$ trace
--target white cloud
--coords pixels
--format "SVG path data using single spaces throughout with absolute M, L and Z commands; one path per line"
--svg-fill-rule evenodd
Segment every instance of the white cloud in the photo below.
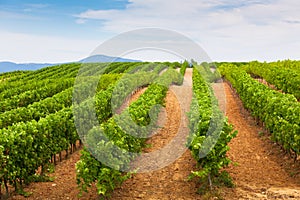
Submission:
M 76 20 L 76 23 L 79 24 L 85 24 L 87 20 L 80 18 Z
M 36 17 L 20 13 L 13 12 L 7 11 L 1 11 L 0 9 L 0 19 L 3 20 L 11 19 L 14 20 L 21 20 L 19 19 L 26 20 L 36 20 L 40 18 Z
M 35 4 L 26 4 L 26 7 L 38 9 L 46 8 L 49 7 L 49 4 L 46 4 L 39 3 Z
M 153 27 L 163 28 L 176 31 L 185 35 L 192 39 L 202 46 L 213 60 L 255 60 L 300 59 L 299 48 L 300 50 L 300 41 L 298 38 L 300 34 L 300 1 L 296 0 L 246 0 L 242 1 L 230 0 L 166 0 L 162 1 L 158 0 L 129 0 L 129 3 L 124 10 L 88 10 L 77 15 L 75 21 L 78 24 L 84 24 L 90 20 L 101 20 L 101 26 L 95 28 L 98 33 L 104 33 L 106 38 L 108 33 L 118 34 L 138 28 Z M 0 42 L 2 47 L 0 50 L 1 59 L 9 60 L 19 62 L 61 62 L 78 60 L 86 56 L 98 46 L 100 41 L 92 41 L 88 38 L 84 39 L 84 33 L 81 40 L 61 37 L 35 35 L 16 33 L 4 31 L 4 26 L 2 32 L 0 28 Z M 40 16 L 31 16 L 30 13 L 15 13 L 7 11 L 0 11 L 0 18 L 3 20 L 13 20 L 18 19 L 31 20 L 38 20 Z M 29 12 L 39 9 L 44 9 L 52 5 L 42 4 L 27 4 L 24 8 Z M 159 51 L 155 56 L 152 50 L 153 55 L 147 56 L 150 58 L 159 56 Z M 132 56 L 143 55 L 136 53 Z
M 49 7 L 49 4 L 25 4 L 25 9 L 22 10 L 25 12 L 32 12 L 36 10 L 39 10 Z
M 199 43 L 206 49 L 213 60 L 247 60 L 258 59 L 262 60 L 293 59 L 300 59 L 299 51 L 300 43 L 298 38 L 300 33 L 300 1 L 294 0 L 271 0 L 267 1 L 255 0 L 236 1 L 232 0 L 174 0 L 170 1 L 150 0 L 130 0 L 130 2 L 124 10 L 89 10 L 78 15 L 78 19 L 85 20 L 94 19 L 103 20 L 103 30 L 118 33 L 138 28 L 151 27 L 156 27 L 165 28 L 178 31 L 190 37 Z
M 77 61 L 87 56 L 99 45 L 99 41 L 88 40 L 84 40 L 72 39 L 48 36 L 31 35 L 27 34 L 16 33 L 4 31 L 0 31 L 0 41 L 1 45 L 0 54 L 1 55 L 0 59 L 1 61 L 26 62 L 64 62 Z

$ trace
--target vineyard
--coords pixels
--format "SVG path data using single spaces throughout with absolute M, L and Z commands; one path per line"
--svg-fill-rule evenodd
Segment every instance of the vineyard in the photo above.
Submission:
M 19 71 L 0 74 L 0 199 L 109 199 L 211 199 L 271 199 L 291 197 L 300 198 L 300 76 L 299 61 L 281 61 L 270 63 L 251 62 L 247 63 L 205 63 L 200 64 L 194 63 L 192 68 L 186 60 L 182 63 L 121 62 L 109 63 L 64 64 L 33 71 Z M 59 188 L 56 182 L 60 176 L 72 180 Z M 159 152 L 157 160 L 147 160 L 143 155 L 150 155 Z M 222 102 L 226 102 L 226 110 L 221 109 Z M 57 172 L 62 168 L 69 171 L 62 173 Z M 45 188 L 42 184 L 49 184 L 50 190 Z
M 275 70 L 272 64 L 268 68 L 261 66 L 259 71 L 257 65 L 250 62 L 249 66 L 244 66 L 252 73 L 259 74 L 270 83 L 275 83 L 276 88 L 292 93 L 284 94 L 274 90 L 265 85 L 260 83 L 252 78 L 245 70 L 237 68 L 236 66 L 224 65 L 220 66 L 221 73 L 230 81 L 232 85 L 237 91 L 245 107 L 251 111 L 251 114 L 259 120 L 263 122 L 265 127 L 272 134 L 272 139 L 280 145 L 287 151 L 294 154 L 295 162 L 300 153 L 300 114 L 300 105 L 296 98 L 297 92 L 299 92 L 299 84 L 297 85 L 300 77 L 297 78 L 297 72 L 293 70 L 290 71 L 294 73 L 287 73 L 291 76 L 282 77 L 282 74 L 289 69 L 277 67 L 278 71 Z M 296 83 L 294 85 L 290 83 Z M 298 90 L 296 90 L 297 86 Z

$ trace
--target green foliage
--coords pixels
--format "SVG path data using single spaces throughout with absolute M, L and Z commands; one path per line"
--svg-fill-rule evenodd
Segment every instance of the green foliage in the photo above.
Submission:
M 139 89 L 152 83 L 155 78 L 157 78 L 158 75 L 154 73 L 144 72 L 138 72 L 134 74 L 124 74 L 121 79 L 122 80 L 118 81 L 112 94 L 114 98 L 112 100 L 112 110 L 115 112 L 123 103 L 129 95 L 133 92 Z
M 244 66 L 248 73 L 257 75 L 263 78 L 269 83 L 275 86 L 279 89 L 286 93 L 293 94 L 299 101 L 300 97 L 300 73 L 293 69 L 287 68 L 283 66 L 280 66 L 280 63 L 268 63 L 250 62 L 248 65 Z
M 164 86 L 168 88 L 171 84 L 180 85 L 183 83 L 183 76 L 174 69 L 170 68 L 169 69 L 156 79 L 154 82 Z
M 118 155 L 114 155 L 115 149 L 114 145 L 116 145 L 127 152 L 140 152 L 145 145 L 145 139 L 128 134 L 121 129 L 119 124 L 116 124 L 114 117 L 108 120 L 108 121 L 101 124 L 101 128 L 108 138 L 106 139 L 102 137 L 97 130 L 97 126 L 89 131 L 87 138 L 89 146 L 89 151 L 94 153 L 95 157 L 104 158 L 110 162 L 115 164 L 114 169 L 113 169 L 102 164 L 87 152 L 83 152 L 81 159 L 76 165 L 77 171 L 77 178 L 79 186 L 82 191 L 87 191 L 87 188 L 94 182 L 98 183 L 97 184 L 98 193 L 104 196 L 109 196 L 110 192 L 116 187 L 117 187 L 126 179 L 130 177 L 130 174 L 120 172 L 115 169 L 120 169 L 127 165 L 134 158 L 124 155 L 122 159 Z M 152 106 L 163 103 L 163 100 L 166 94 L 167 89 L 162 86 L 153 84 L 149 87 L 141 97 L 130 106 L 129 112 L 135 122 L 143 124 L 148 123 L 148 114 Z M 125 124 L 128 123 L 128 119 L 125 119 L 120 116 L 116 116 L 120 120 L 124 120 Z M 109 155 L 108 152 L 112 152 Z
M 202 65 L 194 65 L 194 68 L 197 69 L 198 73 L 199 71 L 200 73 L 205 80 L 206 81 L 210 83 L 214 82 L 222 77 L 220 76 L 219 72 L 216 69 L 216 67 L 214 63 L 210 63 L 204 62 L 200 64 Z
M 102 197 L 106 197 L 125 180 L 130 177 L 130 173 L 123 173 L 118 170 L 126 169 L 136 154 L 130 154 L 129 152 L 139 153 L 145 146 L 146 137 L 156 125 L 158 114 L 160 110 L 158 105 L 164 105 L 164 99 L 167 92 L 167 88 L 172 82 L 177 83 L 182 82 L 182 78 L 173 68 L 164 73 L 150 85 L 142 95 L 119 115 L 115 115 L 111 118 L 107 119 L 112 113 L 109 105 L 111 96 L 110 89 L 107 90 L 107 96 L 105 99 L 105 92 L 97 94 L 98 100 L 96 104 L 102 106 L 97 106 L 97 109 L 101 109 L 101 112 L 95 111 L 98 113 L 108 113 L 103 117 L 97 118 L 101 125 L 92 127 L 85 138 L 88 145 L 87 149 L 83 151 L 80 161 L 76 164 L 77 174 L 77 182 L 81 191 L 87 192 L 89 187 L 95 182 L 97 187 L 98 192 Z M 129 85 L 141 84 L 145 80 L 147 76 L 141 76 L 142 72 L 129 75 L 122 81 L 128 84 L 120 84 L 118 90 L 120 92 L 118 97 L 124 98 L 128 93 L 122 94 L 123 87 L 134 88 Z M 103 163 L 99 162 L 96 158 L 103 159 L 110 164 L 110 168 Z M 152 80 L 156 77 L 150 74 L 147 81 Z M 93 156 L 89 153 L 92 152 Z
M 22 122 L 30 121 L 34 119 L 34 120 L 38 121 L 41 118 L 45 117 L 49 114 L 56 112 L 64 108 L 65 107 L 70 107 L 72 103 L 72 100 L 73 88 L 71 87 L 53 96 L 37 102 L 35 102 L 26 107 L 21 107 L 11 110 L 5 112 L 0 114 L 0 128 L 4 128 L 10 126 L 15 123 Z
M 22 77 L 26 75 L 26 74 L 30 74 L 32 72 L 30 71 L 23 71 L 17 70 L 19 71 L 8 72 L 0 73 L 0 82 L 2 82 L 10 79 L 14 79 L 18 77 Z
M 40 82 L 44 80 L 48 81 L 60 79 L 65 79 L 72 78 L 76 77 L 78 71 L 81 65 L 80 63 L 71 63 L 69 64 L 64 64 L 45 68 L 28 73 L 25 73 L 18 76 L 15 76 L 0 84 L 0 93 L 1 93 L 6 90 L 9 90 L 17 88 L 24 88 L 22 87 L 33 89 L 33 88 L 38 89 L 40 84 L 36 84 L 36 82 Z M 28 90 L 20 90 L 24 92 Z M 33 87 L 29 86 L 33 84 Z
M 228 124 L 227 120 L 223 115 L 219 109 L 217 101 L 215 98 L 209 85 L 197 70 L 193 70 L 193 88 L 194 94 L 191 105 L 189 116 L 190 123 L 189 126 L 191 134 L 188 141 L 188 148 L 191 150 L 192 156 L 196 159 L 199 170 L 191 172 L 190 178 L 198 177 L 201 180 L 209 180 L 212 184 L 216 178 L 220 176 L 222 168 L 226 167 L 231 163 L 230 159 L 226 156 L 226 152 L 229 150 L 228 143 L 236 136 L 237 132 L 233 132 L 233 126 Z M 212 187 L 211 183 L 209 187 Z
M 68 86 L 73 84 L 74 79 L 62 79 L 39 81 L 34 86 L 38 88 L 30 91 L 31 87 L 23 87 L 29 95 L 33 91 L 39 91 L 39 97 L 30 100 L 35 102 L 26 107 L 20 107 L 0 114 L 0 124 L 2 129 L 0 129 L 0 187 L 7 187 L 7 184 L 13 185 L 17 191 L 22 191 L 22 185 L 35 181 L 50 180 L 45 175 L 46 170 L 49 170 L 49 162 L 52 156 L 57 154 L 67 149 L 78 141 L 79 137 L 76 131 L 73 118 L 72 101 L 73 88 Z M 112 83 L 116 82 L 120 75 L 104 75 L 100 82 L 101 86 L 97 90 L 106 89 Z M 28 78 L 30 74 L 40 75 L 47 75 L 52 74 L 51 70 L 64 73 L 63 70 L 70 71 L 63 68 L 53 68 L 48 68 L 22 76 L 24 81 Z M 10 80 L 6 85 L 19 85 L 19 80 L 14 81 Z M 54 93 L 54 96 L 46 98 L 41 101 L 40 97 Z M 42 176 L 37 176 L 36 171 L 41 167 L 42 169 Z M 69 88 L 58 93 L 63 87 Z M 17 90 L 13 87 L 13 92 L 18 92 L 21 90 Z M 1 93 L 8 95 L 9 91 Z M 77 71 L 70 65 L 72 70 Z M 52 83 L 49 85 L 46 83 Z M 39 83 L 41 87 L 38 87 Z
M 184 75 L 186 70 L 189 66 L 189 65 L 188 61 L 185 60 L 182 64 L 180 68 L 180 73 L 183 77 Z
M 5 187 L 9 184 L 13 186 L 25 196 L 27 195 L 22 189 L 23 185 L 37 181 L 52 181 L 43 172 L 41 177 L 35 173 L 41 167 L 44 172 L 51 170 L 50 160 L 52 156 L 66 150 L 79 139 L 75 126 L 73 112 L 81 108 L 83 119 L 89 119 L 90 108 L 96 108 L 97 119 L 101 126 L 97 126 L 87 120 L 84 128 L 90 131 L 86 139 L 91 141 L 90 145 L 96 145 L 96 155 L 107 152 L 116 146 L 125 151 L 139 153 L 145 145 L 145 138 L 150 129 L 156 128 L 155 124 L 160 107 L 156 105 L 163 105 L 168 86 L 173 83 L 182 84 L 182 77 L 173 69 L 167 70 L 161 77 L 157 78 L 159 73 L 167 67 L 163 64 L 155 63 L 149 63 L 141 68 L 141 72 L 128 75 L 127 79 L 122 73 L 135 67 L 141 63 L 113 63 L 110 69 L 105 68 L 105 64 L 93 63 L 82 66 L 78 63 L 72 63 L 42 69 L 28 73 L 2 74 L 2 78 L 9 78 L 0 84 L 0 103 L 3 112 L 0 116 L 0 151 L 0 188 Z M 85 192 L 92 183 L 96 183 L 99 195 L 108 196 L 113 189 L 129 178 L 130 174 L 121 172 L 117 169 L 127 165 L 133 157 L 124 155 L 122 159 L 114 154 L 106 154 L 107 158 L 117 162 L 114 169 L 104 165 L 98 161 L 88 152 L 84 149 L 81 160 L 77 164 L 77 179 L 79 186 Z M 111 99 L 117 86 L 127 88 L 123 93 L 119 93 L 117 105 L 121 105 L 130 93 L 125 92 L 135 90 L 136 85 L 141 87 L 150 85 L 144 94 L 120 115 L 112 117 Z M 131 120 L 136 124 L 141 125 L 139 135 L 130 135 L 120 128 L 119 123 L 131 132 L 136 130 L 132 127 L 125 127 L 126 123 L 122 123 Z M 108 74 L 101 75 L 98 85 L 95 89 L 94 94 L 89 89 L 99 77 L 98 75 L 104 72 Z M 80 69 L 82 76 L 78 78 L 81 85 L 73 87 L 74 79 Z M 107 140 L 96 134 L 100 128 L 108 136 Z M 81 92 L 78 96 L 72 91 L 77 89 Z M 73 96 L 74 107 L 71 106 Z M 122 77 L 123 82 L 117 82 Z
M 80 195 L 82 195 L 82 192 L 88 192 L 88 188 L 90 187 L 92 183 L 96 182 L 97 191 L 99 195 L 105 196 L 109 196 L 109 195 L 114 189 L 122 184 L 122 182 L 130 178 L 130 174 L 123 173 L 117 170 L 109 168 L 103 165 L 97 160 L 93 157 L 91 155 L 85 148 L 81 153 L 80 161 L 76 162 L 77 176 L 77 183 L 80 188 Z
M 262 121 L 270 132 L 274 141 L 283 146 L 284 149 L 293 151 L 296 155 L 300 155 L 300 109 L 300 105 L 296 98 L 293 95 L 280 93 L 271 89 L 267 86 L 258 82 L 243 70 L 231 64 L 227 64 L 220 67 L 221 72 L 237 91 L 245 107 L 250 110 L 252 115 Z
M 7 128 L 0 130 L 1 157 L 0 176 L 0 183 L 7 182 L 13 185 L 17 185 L 17 183 L 30 182 L 30 178 L 35 174 L 37 169 L 41 166 L 47 165 L 52 155 L 54 155 L 68 148 L 70 144 L 72 144 L 79 139 L 75 129 L 72 117 L 72 111 L 70 108 L 66 108 L 54 114 L 51 114 L 46 117 L 41 119 L 37 122 L 33 120 L 27 123 L 21 122 Z
M 22 93 L 18 95 L 0 101 L 0 113 L 14 109 L 20 107 L 24 107 L 37 101 L 39 101 L 48 97 L 50 97 L 70 87 L 74 84 L 74 79 L 68 79 L 64 80 L 60 79 L 58 81 L 40 88 L 33 90 L 29 90 Z

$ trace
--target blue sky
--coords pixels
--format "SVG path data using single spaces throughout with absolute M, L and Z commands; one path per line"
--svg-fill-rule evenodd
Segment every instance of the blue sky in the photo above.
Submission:
M 76 15 L 82 12 L 84 12 L 90 9 L 124 9 L 128 2 L 121 0 L 86 0 L 88 1 L 80 0 L 67 0 L 59 1 L 53 0 L 41 1 L 33 0 L 29 1 L 19 0 L 0 0 L 0 21 L 1 29 L 9 31 L 29 34 L 48 35 L 55 36 L 72 37 L 76 38 L 83 34 L 88 38 L 90 37 L 97 38 L 96 32 L 101 33 L 101 20 L 95 21 L 91 20 L 83 25 L 79 25 L 76 22 Z
M 199 44 L 208 54 L 212 60 L 242 61 L 251 60 L 259 60 L 300 59 L 300 42 L 299 38 L 300 32 L 300 0 L 245 0 L 241 1 L 227 0 L 128 0 L 64 0 L 60 1 L 50 0 L 39 1 L 35 0 L 0 0 L 0 61 L 29 62 L 62 62 L 75 61 L 87 56 L 99 45 L 106 40 L 121 33 L 139 28 L 154 27 L 176 31 L 187 36 Z

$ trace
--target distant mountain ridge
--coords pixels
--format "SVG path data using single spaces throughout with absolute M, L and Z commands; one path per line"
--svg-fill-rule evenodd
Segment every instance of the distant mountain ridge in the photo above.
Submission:
M 49 66 L 53 66 L 57 64 L 43 63 L 24 63 L 19 64 L 11 62 L 0 62 L 0 73 L 3 72 L 7 72 L 21 70 L 36 70 L 45 67 Z
M 64 63 L 20 63 L 8 62 L 4 61 L 6 62 L 0 62 L 0 73 L 5 72 L 15 71 L 20 70 L 35 70 L 50 66 L 58 65 Z M 82 63 L 101 62 L 140 62 L 142 61 L 117 57 L 113 57 L 104 55 L 93 55 L 95 56 L 90 56 L 79 61 L 74 61 L 77 62 Z
M 79 62 L 84 63 L 102 62 L 142 62 L 139 60 L 135 60 L 129 59 L 118 57 L 114 57 L 103 55 L 92 55 L 94 56 L 90 56 L 79 61 Z

